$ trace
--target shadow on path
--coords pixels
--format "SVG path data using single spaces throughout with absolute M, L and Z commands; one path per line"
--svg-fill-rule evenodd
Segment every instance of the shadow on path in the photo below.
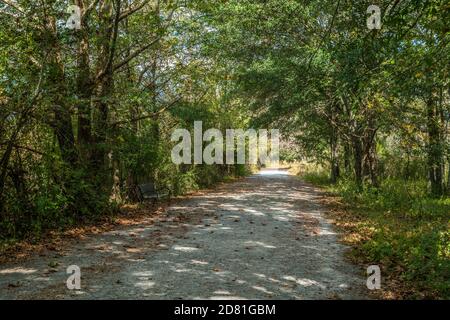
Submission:
M 163 220 L 157 223 L 146 223 L 92 236 L 75 244 L 62 253 L 57 253 L 42 257 L 37 256 L 23 263 L 0 266 L 0 298 L 7 299 L 23 298 L 44 299 L 52 298 L 63 299 L 251 299 L 366 299 L 365 284 L 361 271 L 343 259 L 345 247 L 338 243 L 331 226 L 323 217 L 323 209 L 318 203 L 319 194 L 316 189 L 283 171 L 267 170 L 238 182 L 221 186 L 218 190 L 183 201 L 169 208 Z M 66 288 L 66 268 L 70 265 L 79 265 L 82 273 L 82 291 L 71 291 Z

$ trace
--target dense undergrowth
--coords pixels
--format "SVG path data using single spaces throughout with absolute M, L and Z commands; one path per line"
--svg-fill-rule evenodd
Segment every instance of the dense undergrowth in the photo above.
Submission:
M 49 231 L 63 231 L 74 227 L 100 223 L 106 219 L 110 219 L 120 215 L 122 206 L 131 202 L 124 193 L 122 197 L 101 201 L 98 193 L 91 195 L 97 205 L 92 212 L 87 212 L 83 215 L 71 215 L 64 211 L 67 200 L 62 190 L 54 186 L 48 190 L 42 190 L 36 196 L 34 210 L 28 219 L 21 218 L 21 223 L 17 225 L 17 220 L 13 221 L 6 220 L 0 221 L 0 227 L 7 231 L 0 238 L 0 253 L 23 240 L 35 243 L 41 241 Z M 167 187 L 171 192 L 171 196 L 178 196 L 204 188 L 212 187 L 218 183 L 230 180 L 250 174 L 253 168 L 243 165 L 227 166 L 212 166 L 202 165 L 189 167 L 187 171 L 174 170 L 172 165 L 162 166 L 158 168 L 157 178 L 154 182 L 160 187 Z M 11 218 L 18 217 L 21 212 L 11 212 Z

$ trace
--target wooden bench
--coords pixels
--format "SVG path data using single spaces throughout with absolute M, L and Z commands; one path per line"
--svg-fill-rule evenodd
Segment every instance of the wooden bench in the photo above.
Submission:
M 164 187 L 159 189 L 156 187 L 154 183 L 144 183 L 146 184 L 141 184 L 137 186 L 137 194 L 140 201 L 151 200 L 155 201 L 162 198 L 169 197 L 170 197 L 170 189 Z

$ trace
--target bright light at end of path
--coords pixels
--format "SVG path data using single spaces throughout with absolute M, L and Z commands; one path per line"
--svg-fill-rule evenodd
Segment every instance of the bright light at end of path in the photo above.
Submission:
M 277 169 L 262 169 L 259 173 L 259 175 L 289 175 L 289 174 L 287 170 Z

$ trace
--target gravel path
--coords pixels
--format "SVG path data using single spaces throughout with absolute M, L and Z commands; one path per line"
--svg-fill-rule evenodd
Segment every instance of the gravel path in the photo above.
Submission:
M 34 256 L 22 263 L 0 265 L 0 299 L 362 299 L 367 298 L 363 271 L 342 259 L 345 247 L 338 243 L 332 227 L 323 216 L 323 210 L 318 202 L 319 194 L 317 190 L 282 171 L 266 171 L 231 184 L 223 184 L 215 191 L 199 195 L 171 206 L 156 222 L 149 218 L 138 225 L 121 227 L 113 231 L 91 236 L 79 241 L 71 241 L 64 250 Z M 81 291 L 71 291 L 66 288 L 66 268 L 70 265 L 78 265 L 81 269 Z

